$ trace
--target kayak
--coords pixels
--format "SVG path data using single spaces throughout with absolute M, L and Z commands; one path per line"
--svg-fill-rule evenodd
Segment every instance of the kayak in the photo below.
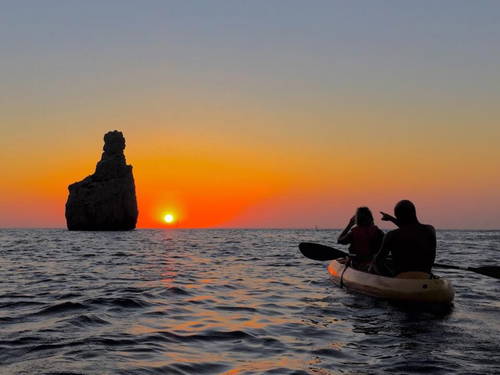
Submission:
M 429 278 L 428 274 L 417 272 L 410 272 L 393 277 L 387 277 L 360 271 L 341 263 L 334 259 L 328 266 L 328 271 L 332 276 L 335 282 L 351 290 L 368 295 L 393 300 L 442 304 L 450 304 L 454 297 L 454 290 L 451 284 L 448 280 L 440 278 Z

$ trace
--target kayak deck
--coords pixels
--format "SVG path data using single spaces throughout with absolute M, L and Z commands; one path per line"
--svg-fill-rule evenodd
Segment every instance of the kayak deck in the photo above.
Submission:
M 451 303 L 454 297 L 454 291 L 451 283 L 447 280 L 439 278 L 431 279 L 392 278 L 359 271 L 333 260 L 328 267 L 328 271 L 332 276 L 335 282 L 351 290 L 375 297 L 379 297 L 393 300 L 417 302 L 448 304 Z

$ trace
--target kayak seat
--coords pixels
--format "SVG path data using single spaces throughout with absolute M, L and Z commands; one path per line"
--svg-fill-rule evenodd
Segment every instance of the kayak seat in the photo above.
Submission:
M 411 271 L 409 272 L 402 272 L 395 276 L 395 278 L 406 279 L 430 279 L 431 277 L 432 276 L 428 273 L 424 272 Z

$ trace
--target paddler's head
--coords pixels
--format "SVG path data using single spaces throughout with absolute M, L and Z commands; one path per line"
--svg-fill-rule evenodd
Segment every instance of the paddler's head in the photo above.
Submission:
M 406 225 L 410 224 L 419 223 L 417 218 L 415 205 L 411 201 L 407 200 L 402 200 L 397 203 L 394 209 L 395 216 L 398 221 L 399 225 Z
M 356 225 L 361 226 L 368 226 L 373 224 L 374 222 L 373 216 L 369 208 L 367 207 L 359 207 L 356 212 Z

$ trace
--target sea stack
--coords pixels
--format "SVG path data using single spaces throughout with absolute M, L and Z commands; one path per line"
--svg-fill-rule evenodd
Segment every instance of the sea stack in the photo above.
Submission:
M 114 130 L 105 134 L 103 152 L 101 159 L 96 166 L 95 172 L 81 181 L 68 185 L 69 193 L 65 213 L 68 230 L 94 230 L 98 231 L 115 230 L 133 230 L 136 225 L 138 214 L 134 180 L 131 165 L 127 165 L 124 154 L 125 144 L 125 139 L 122 132 Z

